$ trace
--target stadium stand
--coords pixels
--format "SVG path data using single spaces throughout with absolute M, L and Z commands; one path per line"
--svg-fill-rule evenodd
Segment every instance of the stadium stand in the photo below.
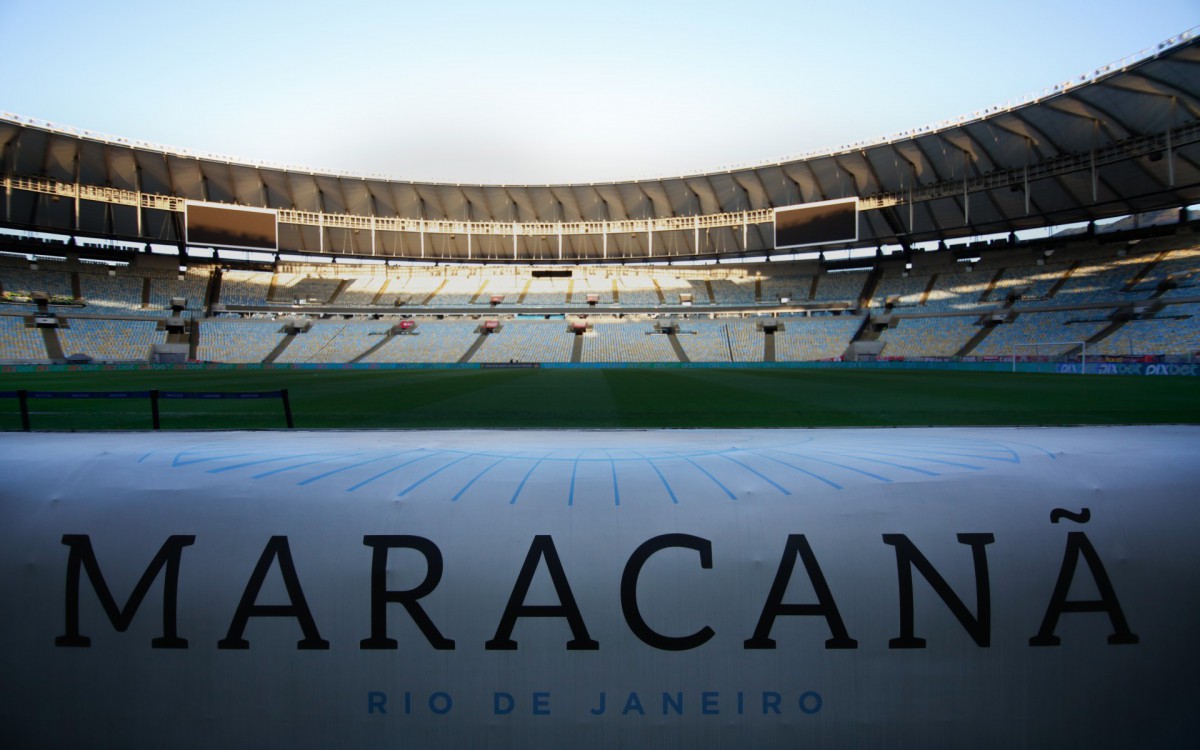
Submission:
M 811 297 L 813 301 L 824 301 L 828 302 L 841 301 L 851 302 L 857 300 L 865 285 L 868 275 L 867 271 L 850 271 L 842 272 L 826 273 L 819 276 L 815 295 Z
M 574 333 L 568 329 L 566 320 L 507 320 L 500 331 L 485 336 L 481 346 L 472 358 L 472 362 L 488 363 L 517 362 L 569 362 L 575 337 Z
M 1089 353 L 1109 357 L 1192 356 L 1199 350 L 1191 304 L 1200 302 L 1200 245 L 1187 230 L 1133 241 L 1114 235 L 994 251 L 963 261 L 935 252 L 916 255 L 908 262 L 881 255 L 878 270 L 800 272 L 817 267 L 811 262 L 721 267 L 565 266 L 548 273 L 525 267 L 453 267 L 283 263 L 275 271 L 193 261 L 185 271 L 170 263 L 81 260 L 69 252 L 38 257 L 35 269 L 28 254 L 0 254 L 1 313 L 33 313 L 38 309 L 28 295 L 34 291 L 50 294 L 49 311 L 70 319 L 75 332 L 59 331 L 66 354 L 83 353 L 101 359 L 145 361 L 148 347 L 165 339 L 162 331 L 147 340 L 143 326 L 124 326 L 120 319 L 142 319 L 161 327 L 175 298 L 186 299 L 185 316 L 201 322 L 197 359 L 208 361 L 301 363 L 376 362 L 477 362 L 676 362 L 808 361 L 853 356 L 914 359 L 949 358 L 965 350 L 968 357 L 1061 356 L 1072 348 L 1030 346 L 1049 341 L 1088 341 Z M 7 360 L 48 361 L 39 331 L 8 322 Z M 542 313 L 593 310 L 590 330 L 578 343 L 565 321 L 520 318 L 530 308 Z M 677 337 L 646 335 L 655 319 L 615 313 L 640 309 L 666 312 L 683 322 Z M 314 319 L 311 330 L 287 339 L 276 316 L 298 312 L 297 300 Z M 454 317 L 472 310 L 486 310 L 502 319 L 499 332 L 480 339 L 478 319 Z M 769 309 L 784 329 L 768 339 L 753 315 Z M 211 281 L 219 281 L 219 317 L 206 319 L 204 306 Z M 421 323 L 416 335 L 391 335 L 401 312 Z M 865 326 L 855 312 L 864 293 L 875 325 Z M 984 313 L 1010 319 L 987 329 L 979 324 Z M 721 305 L 720 317 L 690 313 Z M 338 320 L 320 320 L 325 309 L 339 312 Z M 82 320 L 110 321 L 92 331 Z M 252 316 L 242 321 L 221 310 Z M 185 329 L 172 342 L 187 342 Z M 857 347 L 878 337 L 876 347 Z
M 207 320 L 201 325 L 198 358 L 203 361 L 231 363 L 261 363 L 282 341 L 285 335 L 279 322 L 273 321 Z
M 480 324 L 477 320 L 464 321 L 423 321 L 415 334 L 390 336 L 381 347 L 369 353 L 358 361 L 370 363 L 456 363 L 464 356 L 479 336 L 478 329 Z
M 61 261 L 39 260 L 36 269 L 32 268 L 28 261 L 15 261 L 5 257 L 5 262 L 0 264 L 0 285 L 6 292 L 15 293 L 43 292 L 51 296 L 67 298 L 72 298 L 76 296 L 73 291 L 70 272 L 62 268 L 65 264 Z
M 147 275 L 150 285 L 147 313 L 158 315 L 169 312 L 172 299 L 181 298 L 187 302 L 187 307 L 184 313 L 184 317 L 202 316 L 206 289 L 212 270 L 207 269 L 189 269 L 184 275 L 183 279 L 178 279 L 176 275 Z
M 710 281 L 707 285 L 701 284 L 700 288 L 696 293 L 695 299 L 722 305 L 751 305 L 758 302 L 755 295 L 755 280 L 747 277 L 742 279 L 717 279 Z M 780 298 L 766 299 L 772 303 L 777 303 Z
M 271 280 L 267 296 L 268 302 L 281 303 L 290 303 L 297 302 L 322 305 L 332 303 L 343 282 L 341 278 L 316 276 L 294 273 L 275 273 Z
M 655 280 L 658 291 L 663 295 L 657 304 L 680 304 L 681 295 L 691 295 L 695 298 L 695 293 L 690 281 L 674 274 L 656 274 Z M 706 292 L 702 299 L 707 299 Z
M 1154 317 L 1130 320 L 1117 332 L 1087 349 L 1090 355 L 1139 357 L 1160 355 L 1193 356 L 1200 353 L 1200 303 L 1166 305 Z
M 80 289 L 87 313 L 93 315 L 127 315 L 160 314 L 164 311 L 144 310 L 141 299 L 143 283 L 141 278 L 126 274 L 117 275 L 114 268 L 114 275 L 91 273 L 78 273 Z
M 619 305 L 630 307 L 653 307 L 661 303 L 656 279 L 651 276 L 638 276 L 630 274 L 623 274 L 613 280 L 614 296 L 619 297 Z
M 445 276 L 444 283 L 439 284 L 432 297 L 426 304 L 437 306 L 466 306 L 478 295 L 485 293 L 488 279 L 481 274 L 469 272 L 469 269 L 454 269 L 459 272 Z
M 793 302 L 810 302 L 815 275 L 776 275 L 772 274 L 762 279 L 762 302 L 777 302 L 781 299 L 786 298 Z
M 654 333 L 653 325 L 649 320 L 617 322 L 599 322 L 594 324 L 592 333 L 585 335 L 582 352 L 582 362 L 679 362 L 667 335 Z
M 983 297 L 989 286 L 989 274 L 982 270 L 973 270 L 969 271 L 964 268 L 953 268 L 946 271 L 939 272 L 921 301 L 918 309 L 925 312 L 970 310 L 985 307 L 993 307 L 998 303 L 985 301 Z
M 1099 357 L 1193 358 L 1198 350 L 1195 305 L 1200 304 L 1200 209 L 1195 203 L 1197 85 L 1190 73 L 1200 40 L 1190 31 L 1131 61 L 1014 107 L 1003 105 L 925 129 L 779 163 L 646 181 L 545 186 L 433 184 L 307 172 L 186 154 L 199 168 L 170 169 L 176 150 L 3 115 L 6 199 L 0 237 L 0 303 L 6 360 L 58 361 L 73 350 L 103 358 L 175 362 L 186 356 L 204 361 L 267 363 L 741 362 L 889 358 L 1073 357 L 1080 341 Z M 258 252 L 187 245 L 187 205 L 198 198 L 278 211 L 275 240 Z M 858 198 L 854 240 L 775 246 L 775 210 L 833 195 Z M 946 150 L 990 132 L 987 158 L 964 162 L 965 174 L 943 169 Z M 1146 80 L 1173 84 L 1180 120 L 1146 105 Z M 1054 149 L 1030 152 L 1026 130 L 1062 136 Z M 1068 102 L 1104 102 L 1087 128 Z M 586 313 L 588 332 L 577 337 L 563 316 Z M 650 332 L 668 317 L 681 325 L 676 334 Z M 479 332 L 484 312 L 500 326 L 493 334 Z M 41 313 L 43 330 L 27 328 L 26 315 Z M 419 325 L 400 332 L 401 318 Z M 286 317 L 305 313 L 303 326 Z
M 857 330 L 861 327 L 863 320 L 861 316 L 842 315 L 838 316 L 820 316 L 787 318 L 785 330 L 775 333 L 776 361 L 809 361 L 835 359 L 842 356 Z
M 677 338 L 690 362 L 763 362 L 764 344 L 764 335 L 755 319 L 724 318 L 715 320 L 689 319 L 682 322 L 680 332 Z
M 698 320 L 685 320 L 682 325 L 677 339 L 691 362 L 734 362 L 731 342 L 726 323 L 722 321 Z
M 220 302 L 228 306 L 265 306 L 268 301 L 268 293 L 270 289 L 272 273 L 252 270 L 238 270 L 234 269 L 226 271 L 222 274 L 221 283 Z
M 534 278 L 529 280 L 528 286 L 524 292 L 524 305 L 537 307 L 554 306 L 564 306 L 566 302 L 569 280 L 561 278 Z M 509 304 L 510 299 L 506 297 L 505 304 Z
M 1048 264 L 1041 267 L 1024 267 L 1004 268 L 993 289 L 989 299 L 999 302 L 1005 301 L 1010 295 L 1015 297 L 1017 304 L 1043 303 L 1046 299 L 1049 291 L 1069 267 L 1063 264 Z
M 384 297 L 380 300 L 386 305 L 400 303 L 406 305 L 425 305 L 427 300 L 432 300 L 439 289 L 446 281 L 442 274 L 434 274 L 422 268 L 412 268 L 391 278 L 384 289 Z
M 1011 322 L 996 326 L 975 350 L 973 354 L 980 356 L 1049 356 L 1060 355 L 1074 348 L 1077 342 L 1083 342 L 1108 325 L 1112 309 L 1071 310 L 1051 312 L 1031 312 L 1021 313 Z
M 923 303 L 923 298 L 932 278 L 925 275 L 911 275 L 906 273 L 902 275 L 885 276 L 881 279 L 869 303 L 870 308 L 881 308 L 889 306 L 894 309 L 907 308 L 914 308 Z
M 1135 295 L 1150 296 L 1156 293 L 1161 285 L 1170 285 L 1161 295 L 1166 298 L 1200 296 L 1200 247 L 1185 247 L 1168 251 L 1165 258 L 1153 266 L 1146 275 L 1135 284 L 1130 291 Z
M 526 276 L 509 273 L 493 273 L 487 275 L 487 284 L 482 293 L 474 301 L 475 305 L 490 305 L 493 297 L 498 296 L 504 298 L 502 303 L 505 307 L 518 306 L 522 304 L 521 296 L 531 280 Z
M 73 317 L 58 332 L 61 347 L 67 356 L 82 354 L 99 361 L 149 361 L 152 345 L 165 342 L 165 332 L 157 331 L 155 321 L 127 320 L 110 320 L 82 317 Z
M 949 357 L 955 355 L 980 329 L 976 316 L 942 316 L 938 317 L 908 317 L 894 319 L 891 325 L 881 334 L 880 339 L 884 344 L 881 355 L 886 358 L 896 358 Z
M 376 304 L 376 300 L 382 297 L 391 280 L 386 274 L 371 274 L 356 275 L 351 278 L 349 283 L 337 297 L 334 301 L 338 306 L 356 307 L 364 307 Z M 394 304 L 394 297 L 380 302 L 389 305 Z
M 734 319 L 727 319 L 725 323 L 734 362 L 762 362 L 764 358 L 764 343 L 765 335 L 759 326 L 759 321 L 755 319 L 742 320 Z
M 614 305 L 613 292 L 613 284 L 608 276 L 595 273 L 586 269 L 583 274 L 576 278 L 573 289 L 572 304 L 576 306 L 587 306 L 589 295 L 595 295 L 596 305 Z
M 1144 259 L 1131 257 L 1110 259 L 1105 261 L 1095 260 L 1085 261 L 1072 269 L 1070 274 L 1054 294 L 1053 301 L 1055 305 L 1073 305 L 1121 301 L 1122 292 L 1139 268 L 1145 264 Z
M 310 330 L 296 335 L 294 339 L 274 362 L 280 363 L 319 363 L 326 364 L 350 362 L 369 351 L 392 327 L 391 323 L 350 321 L 346 322 L 321 322 L 313 324 Z
M 0 315 L 0 363 L 39 363 L 47 361 L 48 357 L 43 337 L 38 329 L 26 326 L 25 318 L 21 316 Z

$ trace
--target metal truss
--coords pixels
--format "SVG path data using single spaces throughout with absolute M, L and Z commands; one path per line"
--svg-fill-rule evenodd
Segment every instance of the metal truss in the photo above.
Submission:
M 313 212 L 279 208 L 278 221 L 283 224 L 328 228 L 441 235 L 537 237 L 593 235 L 648 234 L 726 228 L 742 228 L 774 222 L 774 208 L 766 208 L 726 213 L 596 222 L 489 222 L 437 220 Z M 942 181 L 903 191 L 877 193 L 859 198 L 860 210 L 875 210 L 1016 186 L 1028 186 L 1031 182 L 1090 169 L 1094 180 L 1099 167 L 1164 152 L 1170 156 L 1172 149 L 1200 142 L 1200 123 L 1195 122 L 1161 133 L 1136 137 L 1087 153 L 1072 153 L 1046 159 L 1020 168 L 995 170 L 972 178 Z M 82 184 L 68 183 L 42 177 L 4 176 L 4 191 L 22 190 L 56 197 L 174 212 L 185 212 L 188 198 Z

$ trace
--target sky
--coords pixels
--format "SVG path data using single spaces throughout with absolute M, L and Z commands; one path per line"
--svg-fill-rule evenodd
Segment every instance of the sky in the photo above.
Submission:
M 1200 24 L 1200 0 L 943 2 L 671 1 L 513 0 L 506 2 L 309 2 L 193 2 L 0 0 L 0 27 L 6 71 L 0 93 L 0 111 L 87 130 L 252 161 L 403 180 L 498 184 L 591 182 L 688 174 L 766 162 L 885 136 L 1014 100 L 1139 52 Z

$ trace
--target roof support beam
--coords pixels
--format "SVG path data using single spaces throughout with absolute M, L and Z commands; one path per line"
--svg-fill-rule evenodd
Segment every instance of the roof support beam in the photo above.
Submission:
M 469 222 L 306 212 L 283 209 L 278 212 L 282 223 L 313 226 L 319 228 L 370 229 L 373 222 L 378 231 L 405 232 L 424 234 L 535 235 L 556 234 L 573 235 L 683 231 L 724 227 L 743 228 L 743 234 L 748 233 L 748 226 L 773 222 L 773 208 L 704 215 L 687 215 L 617 221 L 527 223 L 515 222 Z M 881 193 L 860 198 L 864 210 L 874 210 L 905 203 L 910 203 L 909 233 L 912 233 L 912 210 L 915 204 L 946 198 L 961 201 L 965 190 L 967 195 L 1012 186 L 1025 186 L 1034 181 L 1082 171 L 1100 170 L 1104 165 L 1126 161 L 1162 151 L 1167 141 L 1164 134 L 1139 138 L 1085 153 L 1067 154 L 1017 168 L 972 175 L 965 168 L 961 178 L 945 179 L 933 164 L 928 164 L 936 182 L 918 187 L 915 179 L 916 165 L 906 158 L 912 176 L 911 185 L 899 192 Z M 44 178 L 8 178 L 9 190 L 22 190 L 83 200 L 177 212 L 183 211 L 187 201 L 183 198 L 87 185 L 62 183 Z M 1177 152 L 1180 147 L 1200 142 L 1200 123 L 1190 123 L 1170 131 L 1172 158 L 1184 158 Z
M 1140 78 L 1152 84 L 1155 90 L 1148 91 L 1117 82 L 1113 84 L 1115 87 L 1148 95 L 1157 96 L 1170 99 L 1181 99 L 1185 107 L 1193 119 L 1200 119 L 1200 107 L 1195 104 L 1195 97 L 1174 85 L 1146 71 L 1139 71 L 1135 73 L 1130 73 L 1131 77 Z
M 962 131 L 964 137 L 969 141 L 981 152 L 985 155 L 990 163 L 994 165 L 999 163 L 984 143 L 970 133 L 968 129 L 963 128 Z M 992 191 L 984 191 L 984 194 L 994 210 L 1003 219 L 1005 213 L 996 201 L 993 195 Z M 1010 231 L 1012 231 L 1012 225 L 1011 221 L 1004 220 Z
M 1095 165 L 1095 130 L 1098 126 L 1113 143 L 1124 140 L 1124 137 L 1119 137 L 1111 130 L 1110 123 L 1117 123 L 1126 132 L 1134 132 L 1106 109 L 1076 96 L 1071 99 L 1089 112 L 1097 116 L 1090 117 L 1094 124 L 1092 141 L 1091 145 L 1092 161 L 1091 165 L 1093 186 L 1092 199 L 1093 204 L 1098 201 L 1098 195 L 1094 185 L 1098 182 L 1115 195 L 1119 195 L 1120 191 L 1115 189 L 1109 182 L 1099 175 L 1099 171 Z M 1135 159 L 1132 163 L 1149 179 L 1158 182 L 1158 178 L 1153 175 L 1140 160 Z M 1069 116 L 1080 117 L 1086 116 L 1065 109 L 1054 107 L 1055 111 Z

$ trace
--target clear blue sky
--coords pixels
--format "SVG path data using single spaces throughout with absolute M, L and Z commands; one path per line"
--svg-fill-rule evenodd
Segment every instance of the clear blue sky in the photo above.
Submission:
M 1137 52 L 1200 23 L 1198 0 L 945 2 L 670 1 L 354 2 L 193 2 L 0 0 L 0 31 L 6 68 L 0 110 L 110 134 L 258 160 L 406 179 L 498 183 L 584 182 L 706 171 L 738 163 L 759 162 L 899 132 L 1019 97 Z

